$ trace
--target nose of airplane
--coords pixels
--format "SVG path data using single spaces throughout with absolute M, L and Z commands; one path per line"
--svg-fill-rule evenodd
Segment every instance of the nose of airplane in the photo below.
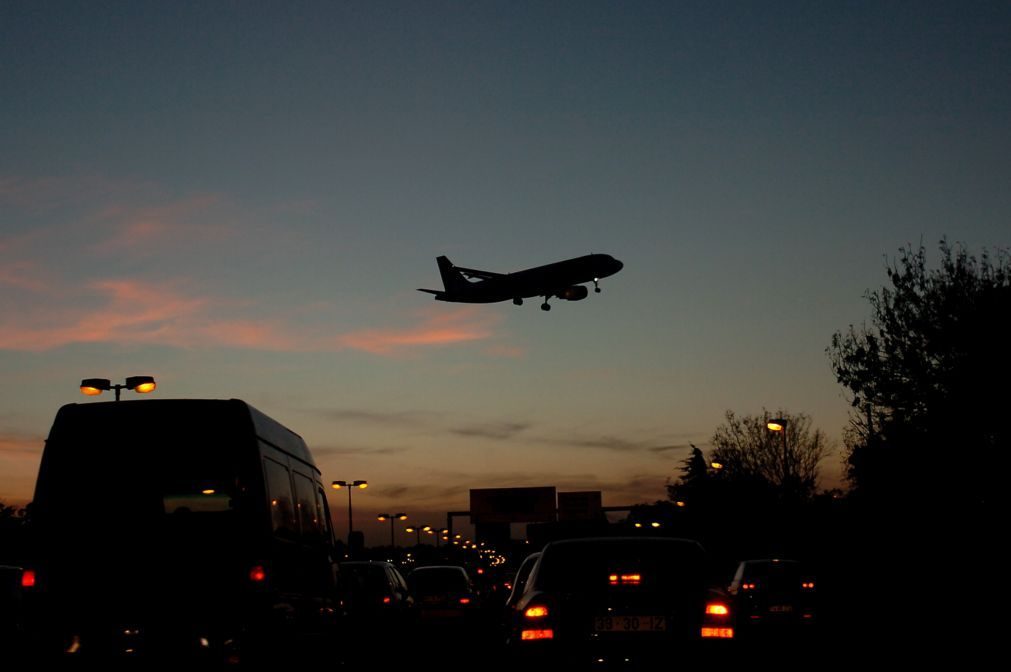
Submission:
M 623 262 L 612 257 L 611 259 L 612 265 L 612 269 L 611 274 L 616 273 L 624 267 Z

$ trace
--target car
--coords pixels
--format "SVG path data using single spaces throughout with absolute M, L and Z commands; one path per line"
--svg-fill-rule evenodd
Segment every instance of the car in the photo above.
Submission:
M 729 640 L 733 639 L 732 616 L 726 596 L 710 586 L 710 571 L 707 555 L 698 541 L 660 537 L 592 537 L 550 542 L 533 561 L 533 565 L 518 598 L 511 600 L 510 626 L 507 635 L 506 647 L 519 665 L 563 669 L 595 665 L 647 664 L 669 658 L 675 650 L 679 656 L 696 655 L 705 640 Z
M 324 640 L 331 642 L 340 632 L 340 600 L 335 542 L 323 481 L 307 446 L 300 436 L 241 400 L 180 399 L 68 404 L 59 410 L 49 434 L 40 465 L 30 526 L 33 543 L 23 577 L 26 630 L 37 656 L 99 660 L 138 659 L 147 662 L 171 659 L 230 662 L 307 657 Z
M 525 587 L 534 566 L 541 553 L 535 552 L 528 555 L 520 565 L 513 580 L 511 591 L 505 602 L 505 606 L 507 610 L 512 609 L 524 593 Z
M 419 610 L 419 617 L 423 622 L 444 621 L 463 621 L 467 616 L 476 614 L 480 604 L 472 582 L 464 567 L 452 565 L 438 565 L 415 568 L 408 576 L 408 585 Z
M 770 558 L 746 560 L 739 563 L 727 591 L 733 602 L 738 630 L 744 637 L 762 632 L 766 636 L 779 632 L 793 631 L 797 628 L 813 626 L 816 618 L 816 580 L 798 560 Z
M 402 628 L 409 627 L 414 616 L 414 599 L 401 572 L 391 562 L 365 560 L 361 561 L 345 561 L 340 563 L 341 576 L 347 603 L 347 610 L 351 619 L 382 628 Z

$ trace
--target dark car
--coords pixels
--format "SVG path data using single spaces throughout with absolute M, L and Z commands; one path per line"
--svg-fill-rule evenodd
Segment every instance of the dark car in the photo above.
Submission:
M 423 567 L 413 570 L 408 577 L 408 585 L 419 610 L 419 617 L 424 621 L 443 621 L 452 620 L 461 621 L 469 615 L 476 613 L 479 606 L 478 599 L 471 580 L 465 569 L 460 566 L 443 565 Z
M 680 657 L 694 655 L 703 640 L 733 638 L 728 602 L 710 588 L 707 555 L 696 541 L 672 538 L 583 538 L 549 543 L 537 558 L 521 595 L 512 604 L 507 647 L 523 663 L 566 669 L 592 665 L 631 665 L 669 659 L 674 652 Z
M 341 575 L 349 614 L 352 619 L 383 627 L 408 627 L 414 614 L 414 600 L 409 591 L 406 581 L 398 569 L 392 563 L 379 561 L 346 561 L 340 563 Z
M 760 632 L 768 634 L 814 625 L 816 613 L 816 580 L 799 561 L 784 559 L 754 559 L 740 562 L 727 590 L 733 601 L 738 630 L 745 636 Z

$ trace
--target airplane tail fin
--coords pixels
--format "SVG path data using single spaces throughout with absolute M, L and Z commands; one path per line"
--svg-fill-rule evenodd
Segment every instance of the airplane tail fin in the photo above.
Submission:
M 451 294 L 466 290 L 470 284 L 446 256 L 438 256 L 437 261 L 438 265 L 446 293 Z

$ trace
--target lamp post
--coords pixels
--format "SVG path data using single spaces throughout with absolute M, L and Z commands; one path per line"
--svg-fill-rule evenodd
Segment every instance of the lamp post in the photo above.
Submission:
M 430 533 L 432 529 L 430 525 L 424 524 L 425 525 L 407 526 L 404 530 L 409 533 L 413 532 L 416 533 L 416 545 L 420 546 L 420 534 L 423 532 Z
M 382 513 L 378 515 L 378 521 L 384 521 L 389 520 L 391 533 L 391 548 L 395 550 L 396 546 L 395 542 L 394 521 L 397 520 L 403 521 L 408 517 L 406 513 L 401 512 L 399 513 Z
M 80 386 L 81 393 L 87 396 L 98 396 L 104 391 L 115 390 L 115 401 L 119 402 L 122 389 L 134 390 L 138 393 L 149 393 L 155 390 L 157 386 L 153 376 L 132 376 L 125 379 L 125 384 L 112 384 L 109 379 L 97 378 L 82 379 Z
M 348 494 L 348 519 L 349 523 L 348 538 L 348 547 L 350 551 L 352 542 L 351 537 L 353 530 L 352 501 L 351 492 L 354 488 L 365 489 L 368 485 L 367 481 L 363 480 L 345 481 L 341 480 L 332 482 L 332 487 L 335 489 L 347 488 Z
M 770 431 L 782 434 L 783 464 L 783 485 L 786 485 L 789 475 L 789 457 L 786 432 L 787 420 L 783 418 L 775 418 L 767 421 L 767 427 Z

